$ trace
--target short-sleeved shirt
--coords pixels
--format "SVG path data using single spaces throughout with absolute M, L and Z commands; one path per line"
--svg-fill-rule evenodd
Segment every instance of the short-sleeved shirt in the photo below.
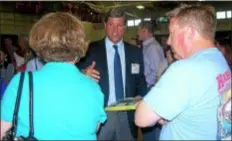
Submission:
M 214 48 L 208 48 L 197 52 L 189 58 L 180 60 L 173 63 L 164 74 L 159 81 L 144 98 L 146 104 L 153 109 L 153 111 L 163 118 L 169 121 L 168 125 L 163 125 L 160 137 L 161 140 L 215 140 L 217 133 L 217 110 L 219 103 L 220 97 L 219 93 L 218 88 L 217 76 L 229 70 L 229 66 L 227 64 L 225 59 L 218 49 Z
M 104 105 L 104 98 L 100 88 L 97 83 L 90 78 L 82 74 L 73 64 L 67 63 L 47 63 L 43 68 L 33 73 L 34 91 L 34 127 L 35 137 L 40 140 L 96 140 L 96 129 L 98 123 L 102 123 L 106 120 L 106 116 L 103 105 Z M 18 73 L 12 80 L 8 86 L 1 102 L 1 120 L 12 123 L 12 119 L 20 76 Z M 24 83 L 19 111 L 17 135 L 27 136 L 29 132 L 29 94 L 28 95 L 29 89 L 28 75 L 26 72 Z

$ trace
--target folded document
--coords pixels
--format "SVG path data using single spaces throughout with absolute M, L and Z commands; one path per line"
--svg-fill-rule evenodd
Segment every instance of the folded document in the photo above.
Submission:
M 123 99 L 114 103 L 115 104 L 112 104 L 106 107 L 105 108 L 106 111 L 124 111 L 135 110 L 136 108 L 136 104 L 138 101 L 134 98 L 127 98 Z

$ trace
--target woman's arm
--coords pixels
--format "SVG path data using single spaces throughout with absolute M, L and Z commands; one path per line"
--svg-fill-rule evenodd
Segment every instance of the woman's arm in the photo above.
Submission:
M 99 123 L 97 124 L 96 133 L 99 131 L 101 123 Z
M 1 120 L 1 126 L 0 124 L 1 127 L 1 131 L 0 138 L 2 141 L 2 139 L 5 135 L 8 130 L 12 127 L 12 123 L 11 123 Z

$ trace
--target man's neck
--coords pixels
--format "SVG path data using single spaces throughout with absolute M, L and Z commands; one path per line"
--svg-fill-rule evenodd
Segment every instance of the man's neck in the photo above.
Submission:
M 147 36 L 143 41 L 143 42 L 148 40 L 152 38 L 153 38 L 152 34 L 151 36 Z
M 142 45 L 146 45 L 153 41 L 154 37 L 152 36 L 147 37 L 146 39 L 144 39 L 142 43 L 144 44 Z
M 117 45 L 121 46 L 123 43 L 123 39 L 122 39 L 116 43 L 115 43 L 112 41 L 107 37 L 106 36 L 105 41 L 106 45 L 108 42 L 109 45 L 113 44 L 112 45 L 118 44 Z
M 191 56 L 196 53 L 204 49 L 215 47 L 215 45 L 213 41 L 204 39 L 200 39 L 202 40 L 196 40 L 190 45 L 192 45 L 191 49 L 192 47 L 191 53 L 190 51 L 189 56 Z

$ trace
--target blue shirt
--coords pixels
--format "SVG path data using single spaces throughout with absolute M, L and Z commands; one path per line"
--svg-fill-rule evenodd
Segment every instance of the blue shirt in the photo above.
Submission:
M 3 79 L 3 78 L 0 77 L 0 99 L 1 99 L 6 88 L 6 85 Z
M 208 49 L 204 49 L 196 53 L 192 56 L 186 59 L 180 60 L 173 63 L 164 74 L 159 81 L 144 98 L 145 103 L 154 110 L 157 114 L 165 119 L 169 120 L 168 124 L 163 126 L 160 137 L 161 140 L 216 140 L 217 132 L 217 110 L 219 103 L 220 98 L 218 88 L 217 76 L 229 70 L 229 66 L 227 64 L 225 59 L 218 49 L 214 48 L 210 48 Z
M 31 60 L 26 64 L 26 71 L 31 71 L 32 72 L 37 70 L 43 67 L 43 63 L 38 59 L 40 58 L 35 58 Z
M 115 49 L 113 47 L 115 44 L 110 41 L 108 37 L 106 37 L 105 40 L 106 51 L 107 61 L 108 70 L 109 80 L 109 96 L 108 105 L 110 105 L 116 102 L 115 88 L 114 79 L 114 63 Z M 123 79 L 124 93 L 124 97 L 125 95 L 125 63 L 125 55 L 124 44 L 122 40 L 116 44 L 118 47 L 118 51 L 120 56 L 122 72 Z
M 164 56 L 164 52 L 161 45 L 158 43 L 154 37 L 152 37 L 144 41 L 143 42 L 143 48 L 144 66 L 144 73 L 146 80 L 148 88 L 149 87 L 153 86 L 156 83 L 157 79 L 167 67 L 167 60 Z
M 90 78 L 82 74 L 73 64 L 67 63 L 47 63 L 43 68 L 33 73 L 34 91 L 34 121 L 35 137 L 41 140 L 96 140 L 96 133 L 97 123 L 103 123 L 106 119 L 106 115 L 104 111 L 104 98 L 99 86 Z M 1 120 L 12 122 L 13 112 L 20 75 L 18 73 L 12 80 L 8 86 L 1 102 Z M 28 74 L 26 74 L 23 89 L 20 108 L 19 109 L 19 118 L 17 135 L 27 136 L 29 131 L 28 110 L 29 106 L 28 93 L 29 89 Z

